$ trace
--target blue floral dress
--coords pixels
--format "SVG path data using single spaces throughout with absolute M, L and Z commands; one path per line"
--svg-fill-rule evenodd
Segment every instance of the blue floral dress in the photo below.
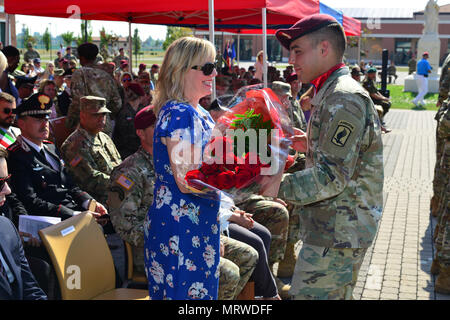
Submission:
M 149 285 L 149 292 L 151 299 L 171 299 L 175 300 L 196 299 L 217 299 L 218 291 L 220 249 L 220 239 L 218 217 L 220 202 L 181 192 L 176 184 L 170 164 L 167 148 L 161 141 L 162 137 L 177 138 L 198 146 L 202 146 L 202 152 L 210 139 L 214 123 L 208 112 L 199 106 L 200 113 L 190 105 L 171 101 L 164 105 L 159 113 L 154 133 L 153 150 L 156 181 L 154 191 L 154 199 L 146 218 L 144 227 L 145 237 L 145 268 Z

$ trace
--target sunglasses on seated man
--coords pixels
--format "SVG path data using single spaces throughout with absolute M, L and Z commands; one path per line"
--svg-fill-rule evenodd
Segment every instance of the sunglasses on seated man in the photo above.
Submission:
M 5 184 L 10 182 L 11 174 L 7 175 L 9 176 L 4 177 L 0 177 L 0 192 L 2 191 L 5 186 Z
M 9 115 L 14 112 L 15 109 L 9 108 L 4 108 L 3 111 L 4 114 Z
M 202 66 L 193 66 L 192 69 L 198 70 L 203 72 L 204 75 L 207 76 L 211 75 L 214 69 L 217 69 L 217 63 L 207 63 Z

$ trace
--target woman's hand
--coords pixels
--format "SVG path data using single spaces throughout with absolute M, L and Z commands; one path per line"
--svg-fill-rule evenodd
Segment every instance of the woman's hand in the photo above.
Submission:
M 35 238 L 30 234 L 25 232 L 19 231 L 19 234 L 23 244 L 24 243 L 26 242 L 29 245 L 33 247 L 40 247 L 40 245 L 41 243 L 39 239 Z M 27 241 L 24 241 L 25 236 L 27 239 L 28 237 Z
M 252 229 L 254 225 L 254 221 L 252 218 L 252 214 L 251 214 L 239 209 L 236 209 L 233 214 L 228 220 L 228 221 L 233 222 L 239 225 L 248 229 Z

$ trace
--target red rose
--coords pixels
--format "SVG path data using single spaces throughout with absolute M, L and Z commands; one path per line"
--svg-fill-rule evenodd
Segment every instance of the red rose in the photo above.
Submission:
M 285 171 L 291 167 L 294 163 L 294 157 L 292 155 L 288 155 L 287 159 L 286 160 L 285 168 L 284 169 Z
M 235 186 L 236 182 L 235 181 L 235 173 L 232 171 L 227 171 L 220 173 L 217 177 L 218 188 L 222 190 L 225 189 L 229 189 Z
M 235 169 L 238 164 L 238 159 L 234 154 L 233 152 L 230 152 L 226 154 L 224 158 L 224 167 L 229 170 L 234 171 L 235 171 Z
M 220 171 L 220 168 L 221 166 L 215 163 L 209 164 L 203 162 L 200 168 L 200 171 L 207 176 L 214 174 Z
M 212 186 L 218 188 L 218 179 L 217 175 L 210 175 L 206 180 L 206 182 L 207 184 Z
M 238 169 L 235 177 L 236 185 L 237 188 L 242 188 L 248 186 L 254 177 L 252 171 L 246 170 L 242 168 L 244 167 L 238 167 Z
M 185 179 L 189 185 L 195 187 L 196 185 L 194 181 L 190 181 L 195 179 L 197 180 L 206 181 L 206 177 L 205 176 L 201 171 L 197 170 L 191 170 L 186 174 Z
M 233 152 L 233 142 L 229 139 L 225 137 L 216 137 L 215 139 L 211 141 L 211 143 L 213 150 L 211 154 L 213 155 L 211 156 L 215 156 L 215 150 L 222 150 L 222 154 L 225 156 L 227 153 L 232 152 Z

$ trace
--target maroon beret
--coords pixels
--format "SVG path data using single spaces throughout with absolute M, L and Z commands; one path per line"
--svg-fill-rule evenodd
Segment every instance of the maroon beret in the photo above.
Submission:
M 339 22 L 333 17 L 329 15 L 325 14 L 314 14 L 303 18 L 296 23 L 288 29 L 280 29 L 276 31 L 276 36 L 278 40 L 285 48 L 289 50 L 291 42 L 303 36 L 318 30 L 326 26 L 333 25 L 339 25 Z
M 121 60 L 120 63 L 122 66 L 128 65 L 128 61 L 124 59 L 125 60 Z
M 145 95 L 145 91 L 144 90 L 141 86 L 140 84 L 133 82 L 128 85 L 128 89 L 132 90 L 133 92 L 139 96 L 143 96 Z
M 287 75 L 286 81 L 287 83 L 291 83 L 293 81 L 298 79 L 298 77 L 296 73 L 295 72 L 293 73 L 288 76 Z
M 135 129 L 141 129 L 143 130 L 153 125 L 156 121 L 156 117 L 153 111 L 153 106 L 147 106 L 139 111 L 136 115 L 134 121 Z

